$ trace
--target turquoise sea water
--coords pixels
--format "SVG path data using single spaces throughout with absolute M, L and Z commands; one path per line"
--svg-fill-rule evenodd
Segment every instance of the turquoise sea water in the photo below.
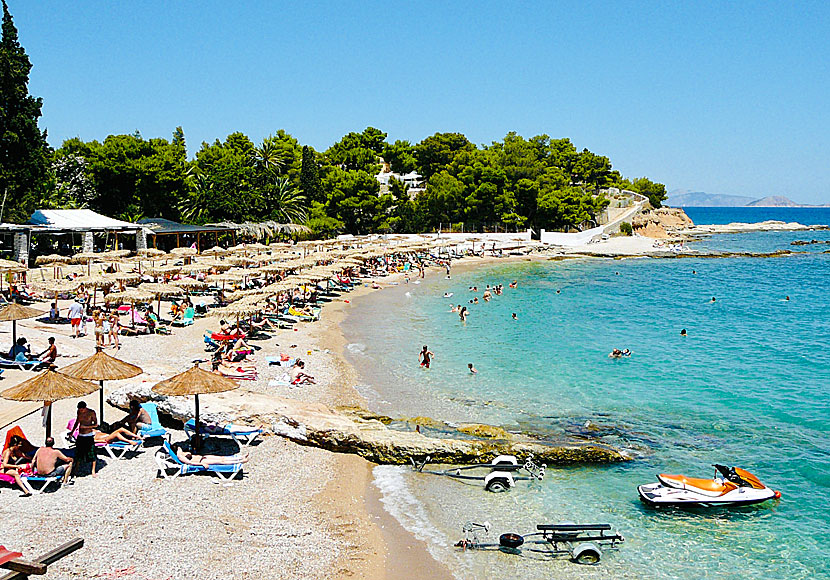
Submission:
M 377 292 L 373 300 L 357 303 L 345 326 L 351 358 L 363 375 L 362 389 L 376 410 L 396 416 L 428 415 L 455 422 L 484 421 L 554 439 L 565 435 L 588 436 L 628 450 L 636 459 L 620 466 L 551 469 L 544 482 L 499 495 L 488 494 L 479 488 L 392 467 L 377 468 L 376 475 L 390 511 L 431 544 L 431 552 L 450 564 L 460 578 L 511 577 L 802 578 L 829 577 L 830 461 L 830 350 L 830 254 L 819 253 L 830 246 L 803 246 L 809 254 L 775 259 L 608 260 L 499 264 Z M 495 532 L 529 532 L 539 523 L 555 521 L 610 522 L 628 538 L 624 546 L 595 569 L 487 553 L 458 553 L 451 548 L 465 520 L 491 520 Z M 782 501 L 728 511 L 654 511 L 640 504 L 635 487 L 662 471 L 709 478 L 715 462 L 745 467 L 783 495 Z M 830 239 L 830 232 L 762 233 L 710 237 L 699 245 L 719 249 L 762 251 L 787 248 L 793 239 Z M 470 286 L 478 285 L 480 301 L 484 285 L 515 281 L 520 284 L 488 304 L 470 305 Z M 419 369 L 416 356 L 425 343 L 436 354 L 433 369 Z M 472 314 L 465 325 L 449 309 L 450 302 L 467 305 Z M 631 359 L 610 360 L 606 354 L 614 347 L 632 349 Z M 470 376 L 466 363 L 473 362 L 480 373 Z

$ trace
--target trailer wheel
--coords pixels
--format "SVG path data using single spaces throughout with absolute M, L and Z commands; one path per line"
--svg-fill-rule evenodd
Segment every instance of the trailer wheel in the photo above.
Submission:
M 579 564 L 586 565 L 593 565 L 598 564 L 601 558 L 601 552 L 598 546 L 592 543 L 582 543 L 573 548 L 572 555 L 573 561 Z
M 510 488 L 509 482 L 507 478 L 498 477 L 492 479 L 485 484 L 485 490 L 491 492 L 496 493 L 507 492 Z

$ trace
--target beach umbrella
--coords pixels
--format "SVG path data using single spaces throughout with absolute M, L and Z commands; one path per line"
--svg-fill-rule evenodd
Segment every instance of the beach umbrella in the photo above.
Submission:
M 28 268 L 19 262 L 4 259 L 0 259 L 0 271 L 10 271 L 15 272 L 26 271 Z
M 161 315 L 160 304 L 162 297 L 177 296 L 184 294 L 184 290 L 180 287 L 169 284 L 155 283 L 143 283 L 138 286 L 138 290 L 154 294 L 158 299 L 157 309 L 159 310 L 159 318 Z
M 193 438 L 193 448 L 197 450 L 200 446 L 199 426 L 199 395 L 221 393 L 240 387 L 235 381 L 214 373 L 201 369 L 197 362 L 192 368 L 169 379 L 162 381 L 154 386 L 152 390 L 157 393 L 169 396 L 195 396 L 195 434 Z
M 153 248 L 141 248 L 136 251 L 137 254 L 141 256 L 158 256 L 165 255 L 164 251 Z
M 181 288 L 189 292 L 195 289 L 203 289 L 208 287 L 207 281 L 206 282 L 192 278 L 180 278 L 182 279 L 173 280 L 169 283 Z
M 13 325 L 13 345 L 16 344 L 16 321 L 26 319 L 33 318 L 44 314 L 43 311 L 25 306 L 15 303 L 10 303 L 2 308 L 0 311 L 0 322 L 12 321 Z
M 54 298 L 57 302 L 58 293 L 67 292 L 77 289 L 78 285 L 74 280 L 58 279 L 53 279 L 49 280 L 36 281 L 32 283 L 34 287 L 44 292 L 48 291 L 54 293 Z
M 196 255 L 198 252 L 196 248 L 186 247 L 179 247 L 171 250 L 169 254 L 179 257 L 187 257 Z
M 219 246 L 215 246 L 201 252 L 202 255 L 212 255 L 214 256 L 228 254 L 228 250 Z
M 111 292 L 104 299 L 107 304 L 119 304 L 128 303 L 132 305 L 130 312 L 131 324 L 133 327 L 135 324 L 135 303 L 149 303 L 155 296 L 154 294 L 136 289 L 131 289 L 121 292 Z
M 102 347 L 96 345 L 96 353 L 87 358 L 62 368 L 60 373 L 73 378 L 100 382 L 100 406 L 99 423 L 104 422 L 104 380 L 120 380 L 134 377 L 144 372 L 141 368 L 111 356 L 103 352 Z
M 129 256 L 132 252 L 129 250 L 123 249 L 118 250 L 112 250 L 103 252 L 97 255 L 102 259 L 107 260 L 113 259 L 115 260 Z
M 50 404 L 55 401 L 68 398 L 73 398 L 85 396 L 95 392 L 98 388 L 97 384 L 67 376 L 59 372 L 48 369 L 39 373 L 34 377 L 1 392 L 0 397 L 10 400 L 21 401 L 36 401 Z M 46 435 L 47 439 L 51 434 L 51 408 L 47 414 Z
M 48 265 L 57 264 L 67 264 L 72 260 L 68 257 L 56 254 L 40 255 L 35 260 L 35 264 L 39 265 L 50 264 Z

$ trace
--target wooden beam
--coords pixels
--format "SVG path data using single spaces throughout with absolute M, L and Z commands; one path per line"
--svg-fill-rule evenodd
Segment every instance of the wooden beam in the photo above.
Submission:
M 84 544 L 84 538 L 76 538 L 36 558 L 34 562 L 40 564 L 47 566 L 81 548 Z M 31 573 L 13 571 L 1 577 L 0 580 L 26 580 Z
M 19 558 L 14 558 L 3 563 L 0 567 L 27 575 L 42 575 L 46 574 L 47 568 L 45 564 L 37 562 L 33 562 Z

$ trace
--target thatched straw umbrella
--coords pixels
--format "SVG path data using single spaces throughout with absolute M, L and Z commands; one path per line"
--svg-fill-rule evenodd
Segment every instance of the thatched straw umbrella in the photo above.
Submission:
M 16 344 L 16 321 L 19 320 L 33 318 L 44 313 L 43 311 L 25 306 L 15 303 L 10 303 L 2 308 L 0 311 L 0 321 L 12 321 L 13 325 L 13 345 Z
M 102 347 L 97 346 L 95 354 L 87 358 L 62 368 L 61 373 L 73 378 L 100 382 L 100 404 L 99 423 L 104 422 L 104 380 L 120 380 L 134 377 L 144 372 L 141 368 L 111 356 L 103 352 Z
M 194 367 L 169 379 L 163 381 L 155 385 L 152 390 L 157 393 L 169 396 L 195 396 L 195 433 L 192 440 L 192 446 L 194 450 L 199 449 L 201 444 L 199 432 L 199 394 L 211 394 L 225 392 L 240 387 L 235 381 L 214 373 L 201 369 L 197 363 Z
M 35 265 L 54 264 L 67 264 L 71 262 L 71 258 L 64 256 L 56 254 L 50 254 L 38 256 L 35 260 Z
M 61 373 L 47 369 L 38 374 L 38 375 L 0 393 L 0 397 L 11 400 L 20 401 L 33 401 L 42 402 L 48 405 L 57 400 L 86 396 L 97 390 L 98 386 L 90 382 L 67 376 Z M 46 434 L 47 439 L 51 434 L 51 408 L 47 413 Z
M 181 288 L 188 292 L 189 292 L 195 289 L 203 289 L 208 287 L 207 281 L 206 282 L 192 278 L 180 278 L 182 279 L 173 280 L 169 283 Z
M 139 256 L 153 256 L 153 257 L 165 255 L 164 251 L 153 248 L 143 248 L 136 251 Z
M 199 253 L 196 248 L 186 247 L 179 247 L 171 250 L 169 254 L 179 257 L 193 256 Z
M 156 296 L 153 294 L 136 289 L 131 289 L 123 292 L 112 292 L 105 297 L 105 302 L 109 304 L 119 304 L 128 303 L 132 305 L 130 312 L 131 325 L 135 327 L 135 304 L 149 302 Z
M 212 255 L 214 256 L 228 254 L 228 250 L 219 246 L 215 246 L 201 252 L 202 255 Z
M 180 287 L 169 284 L 153 283 L 143 283 L 138 286 L 138 290 L 153 294 L 158 298 L 158 302 L 159 318 L 161 315 L 160 304 L 162 297 L 179 296 L 184 294 L 184 290 Z
M 57 302 L 58 295 L 59 293 L 72 291 L 78 288 L 78 284 L 74 280 L 58 279 L 53 279 L 51 280 L 46 280 L 33 282 L 32 285 L 36 288 L 44 292 L 48 291 L 54 293 L 54 298 Z

